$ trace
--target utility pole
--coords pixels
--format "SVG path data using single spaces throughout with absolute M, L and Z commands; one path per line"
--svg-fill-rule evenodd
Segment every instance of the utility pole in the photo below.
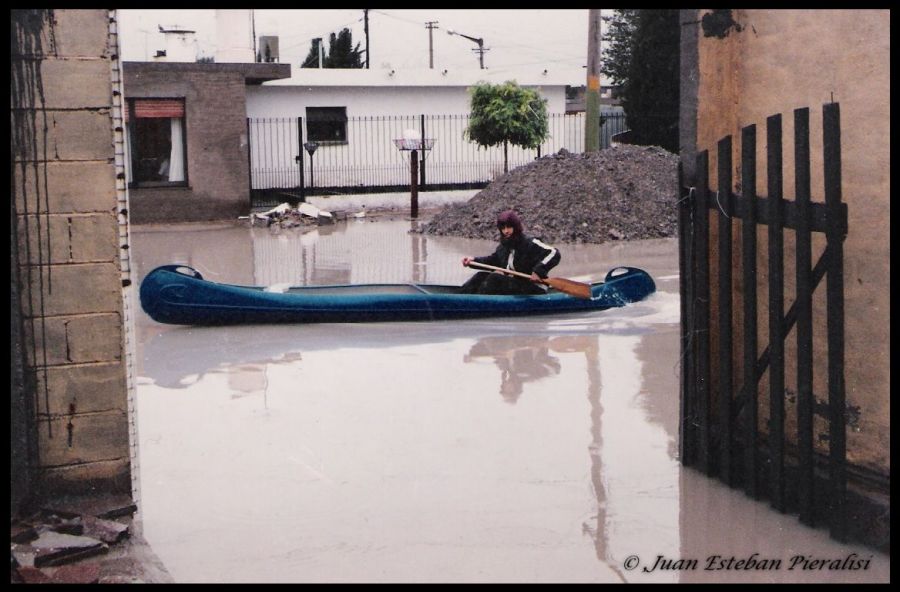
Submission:
M 368 17 L 369 9 L 364 9 L 364 27 L 366 46 L 366 55 L 365 68 L 369 69 L 370 58 L 369 35 L 369 19 Z
M 436 26 L 438 21 L 431 21 L 424 23 L 429 32 L 429 68 L 433 70 L 433 41 L 432 37 L 433 29 L 440 28 Z
M 600 144 L 600 99 L 601 35 L 601 9 L 589 9 L 589 15 L 587 81 L 585 97 L 586 102 L 585 137 L 584 152 L 598 152 Z
M 324 53 L 323 42 L 323 38 L 316 38 L 318 50 L 318 65 L 319 69 L 323 69 Z
M 255 12 L 252 8 L 250 12 L 251 22 L 251 33 L 252 37 L 253 49 L 254 61 L 259 62 L 260 61 L 258 57 L 257 48 L 257 43 L 255 27 Z

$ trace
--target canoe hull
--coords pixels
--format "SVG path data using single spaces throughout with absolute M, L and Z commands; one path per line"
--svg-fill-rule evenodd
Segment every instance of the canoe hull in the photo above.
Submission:
M 419 321 L 565 313 L 603 310 L 641 300 L 656 290 L 654 282 L 645 271 L 635 268 L 620 267 L 608 272 L 605 282 L 592 284 L 592 299 L 579 299 L 557 292 L 533 296 L 456 294 L 454 286 L 399 284 L 295 287 L 284 293 L 267 291 L 263 288 L 221 284 L 204 280 L 199 272 L 183 265 L 165 265 L 152 270 L 141 283 L 140 298 L 142 308 L 155 322 L 185 325 L 217 325 L 259 323 L 297 323 Z

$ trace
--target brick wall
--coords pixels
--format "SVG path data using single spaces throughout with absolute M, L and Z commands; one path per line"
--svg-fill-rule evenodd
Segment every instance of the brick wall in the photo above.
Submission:
M 130 455 L 123 288 L 114 140 L 112 71 L 117 53 L 111 32 L 112 15 L 108 10 L 12 10 L 13 32 L 11 103 L 13 119 L 11 176 L 14 189 L 12 237 L 16 245 L 13 281 L 18 285 L 21 302 L 18 314 L 13 310 L 13 322 L 20 321 L 24 396 L 31 398 L 26 419 L 34 445 L 28 461 L 39 495 L 97 490 L 130 493 Z
M 136 223 L 233 219 L 250 211 L 248 154 L 246 120 L 245 77 L 240 71 L 227 69 L 215 64 L 165 64 L 178 67 L 177 72 L 152 68 L 163 64 L 126 63 L 125 68 L 125 92 L 128 99 L 144 97 L 153 98 L 171 97 L 184 98 L 188 187 L 146 188 L 130 188 L 131 222 Z

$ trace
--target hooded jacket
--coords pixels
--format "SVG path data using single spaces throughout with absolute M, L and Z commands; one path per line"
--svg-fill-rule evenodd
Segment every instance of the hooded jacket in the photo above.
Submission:
M 494 253 L 488 256 L 474 258 L 474 262 L 510 269 L 528 274 L 535 273 L 542 278 L 546 278 L 550 269 L 554 267 L 560 262 L 561 256 L 558 250 L 536 238 L 525 235 L 523 225 L 517 214 L 510 209 L 499 214 L 497 221 L 498 226 L 510 224 L 514 230 L 513 234 L 509 239 L 501 238 L 500 243 Z

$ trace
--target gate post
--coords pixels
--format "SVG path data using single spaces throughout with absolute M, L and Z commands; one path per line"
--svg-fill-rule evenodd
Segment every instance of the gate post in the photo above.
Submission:
M 846 444 L 844 358 L 844 305 L 843 282 L 843 231 L 841 221 L 841 136 L 839 103 L 830 103 L 823 106 L 824 181 L 826 214 L 826 236 L 829 253 L 826 294 L 827 304 L 829 430 L 830 478 L 831 497 L 830 534 L 839 541 L 847 541 L 845 508 L 846 486 Z
M 303 156 L 304 152 L 303 123 L 303 117 L 297 117 L 298 143 L 298 155 L 296 159 L 299 169 L 299 179 L 300 201 L 305 203 L 305 181 L 304 177 L 305 173 L 304 168 L 304 160 Z
M 717 194 L 719 210 L 717 227 L 718 235 L 718 338 L 719 367 L 718 402 L 719 420 L 718 431 L 719 453 L 719 474 L 722 481 L 730 486 L 735 485 L 734 440 L 732 414 L 733 380 L 732 309 L 732 137 L 728 136 L 718 142 L 718 190 Z
M 696 391 L 695 406 L 695 420 L 697 424 L 697 468 L 704 473 L 711 474 L 710 453 L 710 441 L 711 437 L 710 424 L 710 297 L 709 274 L 709 213 L 708 182 L 709 158 L 708 151 L 702 151 L 697 156 L 695 201 L 692 208 L 693 222 L 692 228 L 693 236 L 693 272 L 692 276 L 696 282 L 690 305 L 693 309 L 692 316 L 693 325 L 691 338 L 696 341 L 696 364 L 695 385 Z
M 692 267 L 691 216 L 693 209 L 693 191 L 688 189 L 688 193 L 680 198 L 678 205 L 679 258 L 681 341 L 681 371 L 679 425 L 680 461 L 686 466 L 692 466 L 696 458 L 696 430 L 694 424 L 696 402 L 694 398 L 694 369 L 695 357 L 692 347 L 692 331 L 693 323 L 692 308 L 693 296 Z M 678 193 L 679 197 L 685 187 L 683 162 L 679 161 L 678 168 Z
M 809 127 L 809 108 L 794 110 L 795 182 L 797 216 L 796 233 L 796 265 L 797 345 L 797 440 L 799 461 L 798 500 L 800 522 L 814 526 L 814 485 L 815 479 L 814 462 L 814 415 L 813 374 L 812 278 L 810 217 L 811 205 Z
M 781 114 L 767 117 L 767 134 L 768 238 L 768 270 L 769 274 L 768 317 L 770 363 L 769 368 L 769 403 L 770 413 L 768 437 L 771 478 L 770 489 L 771 505 L 781 512 L 785 512 L 784 435 L 784 334 L 782 321 L 784 316 L 783 259 L 783 216 L 782 193 L 783 188 L 782 149 L 782 127 Z
M 757 314 L 757 271 L 756 258 L 757 254 L 756 167 L 756 125 L 743 127 L 742 134 L 741 160 L 742 174 L 741 184 L 742 190 L 742 198 L 745 205 L 741 228 L 742 244 L 743 324 L 743 366 L 742 371 L 744 390 L 742 394 L 745 411 L 743 426 L 744 460 L 744 488 L 747 495 L 755 499 L 759 498 L 758 475 L 758 386 L 756 374 L 758 339 Z

